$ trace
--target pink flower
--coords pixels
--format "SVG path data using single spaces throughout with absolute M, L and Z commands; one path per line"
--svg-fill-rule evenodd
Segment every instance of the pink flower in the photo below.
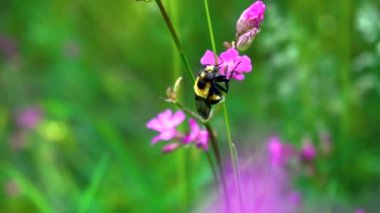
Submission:
M 162 150 L 164 153 L 168 153 L 173 151 L 177 149 L 178 148 L 180 144 L 176 143 L 172 143 L 165 145 L 162 149 Z
M 353 212 L 358 213 L 365 213 L 367 212 L 363 209 L 359 208 L 360 209 L 357 209 Z
M 293 154 L 293 147 L 289 145 L 282 143 L 278 137 L 274 136 L 273 136 L 269 138 L 267 146 L 270 157 L 270 161 L 273 166 L 281 166 L 285 164 Z
M 208 146 L 209 136 L 207 130 L 202 130 L 194 119 L 189 119 L 189 122 L 190 130 L 189 134 L 184 137 L 183 139 L 183 143 L 187 144 L 191 142 L 195 142 L 196 146 L 199 148 L 201 148 L 206 151 L 208 150 Z
M 316 156 L 316 151 L 314 146 L 310 140 L 304 140 L 300 151 L 301 152 L 300 155 L 301 159 L 305 160 L 306 161 L 312 161 Z
M 152 139 L 152 144 L 156 143 L 160 140 L 170 140 L 176 137 L 178 133 L 176 129 L 177 126 L 183 122 L 185 118 L 185 114 L 181 111 L 177 111 L 177 112 L 173 114 L 173 112 L 169 109 L 167 109 L 167 110 L 158 114 L 158 116 L 152 119 L 147 123 L 146 127 L 150 129 L 154 130 L 160 133 L 160 134 Z
M 201 59 L 201 64 L 204 65 L 214 65 L 216 64 L 220 66 L 219 72 L 221 75 L 225 75 L 228 79 L 229 78 L 231 74 L 232 74 L 232 78 L 234 78 L 237 80 L 243 80 L 245 76 L 244 75 L 245 72 L 251 72 L 252 69 L 251 60 L 248 56 L 244 55 L 243 56 L 239 56 L 239 54 L 237 50 L 233 48 L 231 48 L 226 50 L 226 51 L 221 53 L 217 60 L 217 63 L 215 63 L 215 56 L 213 52 L 209 50 L 207 50 Z M 231 72 L 233 71 L 233 74 Z
M 222 193 L 207 193 L 204 205 L 195 210 L 195 212 L 220 213 L 282 213 L 301 212 L 302 201 L 298 199 L 296 204 L 290 199 L 295 190 L 292 184 L 292 177 L 285 167 L 270 167 L 265 155 L 261 155 L 259 148 L 256 153 L 251 153 L 252 157 L 245 158 L 241 158 L 239 162 L 239 171 L 240 193 L 236 188 L 234 175 L 230 167 L 226 167 L 224 176 L 226 181 L 226 192 L 229 197 L 225 197 Z M 240 200 L 240 195 L 242 199 Z
M 243 51 L 247 49 L 251 44 L 253 41 L 255 37 L 260 31 L 260 26 L 263 21 L 264 17 L 264 14 L 266 7 L 264 3 L 260 1 L 257 1 L 254 3 L 249 7 L 245 10 L 244 10 L 239 19 L 237 22 L 236 29 L 237 30 L 236 37 L 236 45 L 238 50 Z
M 16 121 L 19 127 L 27 129 L 34 129 L 42 119 L 42 114 L 40 110 L 41 109 L 31 107 L 23 110 L 17 115 Z

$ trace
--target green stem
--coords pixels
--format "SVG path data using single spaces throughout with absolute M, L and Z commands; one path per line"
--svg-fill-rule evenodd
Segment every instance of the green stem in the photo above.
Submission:
M 167 26 L 168 27 L 173 40 L 176 46 L 178 52 L 184 64 L 188 75 L 192 82 L 193 83 L 195 82 L 195 78 L 194 77 L 189 63 L 185 55 L 180 41 L 172 23 L 163 5 L 161 0 L 155 0 L 159 8 Z
M 211 168 L 213 176 L 214 179 L 217 186 L 219 185 L 219 183 L 216 171 L 212 157 L 210 153 L 211 152 L 206 151 L 205 153 L 209 164 Z
M 243 207 L 243 202 L 240 184 L 240 178 L 238 166 L 238 155 L 236 147 L 232 141 L 231 131 L 230 128 L 228 112 L 226 104 L 226 102 L 223 102 L 224 114 L 226 126 L 226 130 L 227 138 L 229 146 L 230 156 L 232 163 L 234 180 L 235 184 L 235 187 L 239 197 L 239 203 L 242 210 Z
M 219 63 L 218 62 L 218 57 L 215 43 L 214 36 L 210 14 L 208 4 L 208 0 L 204 0 L 204 4 L 206 15 L 207 22 L 210 36 L 211 43 L 212 49 L 214 53 L 215 60 L 215 64 Z
M 208 132 L 212 147 L 216 160 L 218 168 L 219 168 L 219 174 L 222 185 L 223 192 L 225 200 L 225 205 L 227 212 L 230 212 L 229 196 L 228 194 L 226 182 L 224 175 L 225 174 L 219 149 L 214 132 L 209 122 L 204 123 L 204 124 Z
M 182 211 L 186 210 L 188 205 L 190 204 L 193 197 L 192 192 L 193 187 L 192 184 L 192 174 L 191 170 L 192 166 L 192 163 L 187 154 L 187 152 L 181 151 L 176 153 L 177 161 L 177 173 L 178 181 L 179 185 L 183 186 L 180 195 L 180 202 L 178 202 L 178 211 L 182 212 Z M 172 48 L 172 65 L 173 81 L 175 81 L 181 74 L 180 68 L 181 64 L 179 57 L 176 57 L 178 53 L 175 45 L 172 45 L 171 50 Z M 166 8 L 168 12 L 172 18 L 172 22 L 173 26 L 178 26 L 176 23 L 178 15 L 177 9 L 178 7 L 175 1 L 169 1 Z M 177 91 L 177 98 L 180 99 L 182 98 L 182 91 Z
M 240 207 L 243 208 L 242 201 L 242 195 L 241 193 L 238 166 L 238 156 L 235 145 L 233 144 L 231 134 L 229 122 L 228 114 L 226 106 L 226 101 L 222 104 L 224 104 L 224 114 L 226 126 L 226 130 L 228 143 L 229 144 L 230 156 L 232 163 L 234 180 L 235 184 L 236 191 L 238 192 L 239 200 Z M 204 5 L 206 13 L 207 20 L 210 37 L 212 48 L 215 55 L 215 63 L 217 63 L 217 53 L 216 49 L 214 36 L 213 31 L 212 24 L 210 16 L 208 4 L 208 0 L 204 0 Z
M 221 180 L 224 193 L 228 192 L 227 191 L 226 185 L 224 177 L 223 167 L 219 150 L 214 133 L 211 126 L 208 122 L 208 121 L 202 118 L 196 113 L 186 108 L 180 103 L 176 101 L 168 101 L 172 103 L 173 103 L 179 108 L 184 111 L 187 115 L 197 120 L 198 122 L 203 123 L 207 130 L 209 135 L 212 147 L 215 157 L 216 162 L 218 167 L 220 179 Z M 219 182 L 216 174 L 216 170 L 210 154 L 207 151 L 206 155 L 214 177 L 216 183 L 218 184 Z

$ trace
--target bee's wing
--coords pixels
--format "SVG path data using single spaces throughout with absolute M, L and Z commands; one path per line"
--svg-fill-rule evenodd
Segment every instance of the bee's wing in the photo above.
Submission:
M 198 112 L 204 119 L 208 119 L 210 114 L 211 109 L 211 105 L 207 102 L 207 100 L 202 98 L 198 96 L 195 96 L 196 108 Z

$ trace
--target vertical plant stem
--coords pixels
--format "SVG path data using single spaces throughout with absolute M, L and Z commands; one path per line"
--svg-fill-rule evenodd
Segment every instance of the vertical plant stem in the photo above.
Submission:
M 218 187 L 219 183 L 219 182 L 216 171 L 212 157 L 210 153 L 211 152 L 205 152 L 206 156 L 212 171 L 213 177 L 215 181 L 215 183 Z
M 225 180 L 223 164 L 222 163 L 221 157 L 218 145 L 213 131 L 211 125 L 207 122 L 204 124 L 208 132 L 210 138 L 213 151 L 216 159 L 217 165 L 219 169 L 219 178 L 220 178 L 224 196 L 225 200 L 224 204 L 227 211 L 228 212 L 230 212 L 230 208 L 229 197 L 227 189 L 227 185 Z
M 218 57 L 215 43 L 213 30 L 212 25 L 212 24 L 210 16 L 208 4 L 208 0 L 204 0 L 204 4 L 206 15 L 210 37 L 212 49 L 214 53 L 215 60 L 215 64 L 219 63 L 218 62 Z
M 195 82 L 195 78 L 194 77 L 189 63 L 185 55 L 180 41 L 172 23 L 163 5 L 161 0 L 155 0 L 159 8 L 172 37 L 173 40 L 176 46 L 178 52 L 184 64 L 188 75 L 192 82 L 193 83 Z
M 180 194 L 180 202 L 178 202 L 178 211 L 185 211 L 192 198 L 191 191 L 191 173 L 192 175 L 191 168 L 191 163 L 188 158 L 187 152 L 180 151 L 176 153 L 177 171 L 177 177 L 178 185 L 182 186 Z M 177 56 L 178 52 L 177 53 L 177 48 L 174 44 L 171 49 L 172 49 L 172 74 L 173 72 L 172 81 L 174 82 L 180 75 L 180 60 Z M 178 11 L 177 13 L 178 6 L 175 2 L 169 1 L 167 4 L 167 10 L 170 14 L 172 18 L 172 27 L 177 26 Z M 179 90 L 177 93 L 177 98 L 180 99 L 182 98 L 182 94 Z
M 216 140 L 211 127 L 209 123 L 205 123 L 203 119 L 197 114 L 190 110 L 186 108 L 184 108 L 184 106 L 178 102 L 175 102 L 176 106 L 182 110 L 189 116 L 190 116 L 195 119 L 199 122 L 204 124 L 210 136 L 210 140 L 213 141 L 215 141 Z M 215 166 L 213 160 L 213 159 L 209 152 L 206 152 L 206 156 L 208 160 L 211 170 L 213 174 L 214 178 L 216 184 L 220 184 L 219 183 Z M 218 147 L 215 147 L 215 149 L 213 145 L 213 150 L 215 154 L 215 158 L 219 167 L 220 163 L 221 162 L 218 163 L 216 156 L 220 156 Z M 215 144 L 217 144 L 216 141 Z
M 235 147 L 232 141 L 230 128 L 228 114 L 226 106 L 226 101 L 222 104 L 224 104 L 224 114 L 226 126 L 227 138 L 229 146 L 230 154 L 231 162 L 232 160 L 233 173 L 235 185 L 236 190 L 238 194 L 240 207 L 243 208 L 242 202 L 242 198 L 241 194 L 239 177 L 238 172 L 238 155 Z M 207 20 L 211 43 L 213 51 L 215 55 L 215 63 L 217 63 L 217 53 L 216 49 L 215 42 L 210 14 L 208 4 L 208 0 L 204 0 L 204 5 L 206 13 Z
M 244 213 L 243 206 L 243 200 L 241 190 L 240 178 L 238 166 L 238 155 L 236 147 L 232 141 L 231 131 L 230 129 L 228 112 L 226 104 L 226 102 L 223 102 L 224 113 L 226 128 L 227 140 L 228 140 L 230 155 L 231 160 L 233 169 L 233 173 L 235 186 L 236 191 L 238 195 L 241 212 L 242 210 Z

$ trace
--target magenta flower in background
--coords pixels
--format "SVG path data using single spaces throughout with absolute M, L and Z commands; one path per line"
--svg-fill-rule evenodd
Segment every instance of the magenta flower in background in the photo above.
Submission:
M 276 136 L 273 136 L 269 138 L 267 145 L 268 153 L 269 153 L 270 161 L 272 166 L 281 166 L 287 163 L 290 158 L 293 154 L 294 153 L 294 149 L 291 145 L 282 143 L 280 139 Z
M 160 113 L 154 118 L 149 121 L 146 126 L 148 128 L 156 131 L 160 133 L 152 139 L 152 144 L 154 144 L 161 140 L 167 141 L 172 139 L 176 137 L 178 133 L 176 129 L 177 126 L 183 122 L 185 118 L 185 114 L 181 111 L 177 111 L 177 112 L 173 114 L 173 113 L 169 108 L 165 111 Z
M 195 212 L 226 213 L 283 213 L 302 212 L 301 206 L 302 199 L 300 194 L 297 194 L 295 200 L 293 198 L 295 190 L 292 186 L 292 180 L 290 174 L 285 167 L 271 167 L 269 162 L 267 156 L 262 154 L 262 150 L 258 150 L 257 152 L 249 154 L 256 157 L 240 159 L 240 179 L 242 202 L 242 206 L 240 205 L 239 196 L 234 183 L 234 176 L 231 168 L 227 170 L 225 177 L 227 184 L 227 189 L 229 209 L 224 208 L 228 205 L 225 205 L 226 200 L 224 196 L 217 193 L 214 195 L 207 194 L 205 198 L 206 204 L 195 210 Z
M 304 140 L 300 151 L 300 156 L 302 160 L 308 161 L 312 161 L 316 156 L 316 150 L 314 146 L 310 140 Z
M 31 107 L 30 108 L 26 108 L 20 111 L 17 116 L 16 119 L 17 125 L 21 128 L 30 129 L 34 129 L 42 119 L 42 113 L 39 108 Z
M 256 1 L 250 6 L 245 10 L 243 12 L 237 22 L 236 29 L 237 30 L 236 37 L 236 46 L 238 50 L 243 51 L 247 49 L 252 43 L 255 37 L 260 31 L 260 27 L 264 19 L 264 14 L 266 7 L 264 3 L 260 1 Z
M 189 123 L 190 129 L 189 134 L 186 135 L 183 139 L 183 143 L 186 144 L 190 143 L 191 142 L 195 142 L 196 146 L 199 148 L 201 148 L 206 151 L 208 150 L 208 146 L 209 136 L 207 130 L 202 130 L 194 119 L 189 119 Z
M 209 50 L 207 50 L 201 59 L 201 64 L 204 65 L 213 65 L 217 64 L 221 67 L 219 71 L 221 75 L 225 75 L 228 79 L 231 74 L 232 71 L 234 71 L 232 78 L 234 78 L 237 80 L 243 80 L 245 76 L 244 77 L 244 73 L 246 73 L 251 72 L 252 68 L 251 59 L 247 56 L 246 55 L 240 56 L 237 50 L 233 48 L 229 48 L 224 52 L 222 52 L 218 58 L 218 60 L 216 64 L 215 61 L 215 56 L 213 52 Z
M 357 209 L 353 212 L 356 213 L 365 213 L 367 212 L 363 209 Z

